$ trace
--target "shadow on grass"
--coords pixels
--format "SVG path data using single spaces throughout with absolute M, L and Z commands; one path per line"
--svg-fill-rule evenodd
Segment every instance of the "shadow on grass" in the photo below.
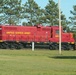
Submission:
M 76 59 L 76 56 L 56 56 L 52 57 L 48 57 L 50 58 L 59 59 Z

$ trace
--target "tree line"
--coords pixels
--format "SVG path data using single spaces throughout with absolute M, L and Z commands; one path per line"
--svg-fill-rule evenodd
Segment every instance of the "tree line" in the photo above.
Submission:
M 22 0 L 0 0 L 0 23 L 3 24 L 8 24 L 13 25 L 11 24 L 16 25 L 21 24 L 25 26 L 25 25 L 29 26 L 29 25 L 33 26 L 37 24 L 47 25 L 50 26 L 54 26 L 59 24 L 59 14 L 58 3 L 56 3 L 52 0 L 48 0 L 48 4 L 44 7 L 44 9 L 39 6 L 34 0 L 28 0 L 23 4 L 22 5 Z M 74 5 L 73 8 L 73 10 L 68 11 L 74 16 L 70 16 L 69 19 L 69 21 L 67 20 L 65 15 L 64 15 L 62 11 L 61 12 L 61 22 L 64 29 L 67 29 L 68 32 L 70 30 L 69 27 L 75 28 L 76 24 L 76 5 Z

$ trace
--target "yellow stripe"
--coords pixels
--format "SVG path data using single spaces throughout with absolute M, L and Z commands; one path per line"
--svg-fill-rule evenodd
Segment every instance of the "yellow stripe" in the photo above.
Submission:
M 46 43 L 48 42 L 43 42 Z
M 71 44 L 74 44 L 74 42 L 71 42 Z
M 0 42 L 3 42 L 3 40 L 0 40 Z
M 29 43 L 31 42 L 26 42 Z
M 20 41 L 15 41 L 18 42 Z

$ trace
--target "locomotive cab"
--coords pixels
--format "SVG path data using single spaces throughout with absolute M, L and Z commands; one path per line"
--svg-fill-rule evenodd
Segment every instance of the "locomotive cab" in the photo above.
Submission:
M 74 41 L 73 34 L 71 33 L 64 32 L 62 26 L 61 29 L 61 40 L 62 48 L 63 50 L 67 50 L 74 49 Z M 52 26 L 51 28 L 51 32 L 52 34 L 50 40 L 51 44 L 50 42 L 50 49 L 59 49 L 59 26 Z
M 57 26 L 52 26 L 51 29 L 51 40 L 50 41 L 54 42 L 58 42 L 59 34 L 59 27 Z M 61 30 L 61 32 L 62 32 L 62 31 Z

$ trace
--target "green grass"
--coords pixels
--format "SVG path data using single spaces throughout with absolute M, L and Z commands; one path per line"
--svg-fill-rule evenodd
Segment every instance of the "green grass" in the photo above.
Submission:
M 62 51 L 62 55 L 59 55 L 58 50 L 51 50 L 53 51 L 49 50 L 43 50 L 39 49 L 38 51 L 38 49 L 34 51 L 31 51 L 31 49 L 26 50 L 28 49 L 24 50 L 0 50 L 0 75 L 76 75 L 76 51 Z

